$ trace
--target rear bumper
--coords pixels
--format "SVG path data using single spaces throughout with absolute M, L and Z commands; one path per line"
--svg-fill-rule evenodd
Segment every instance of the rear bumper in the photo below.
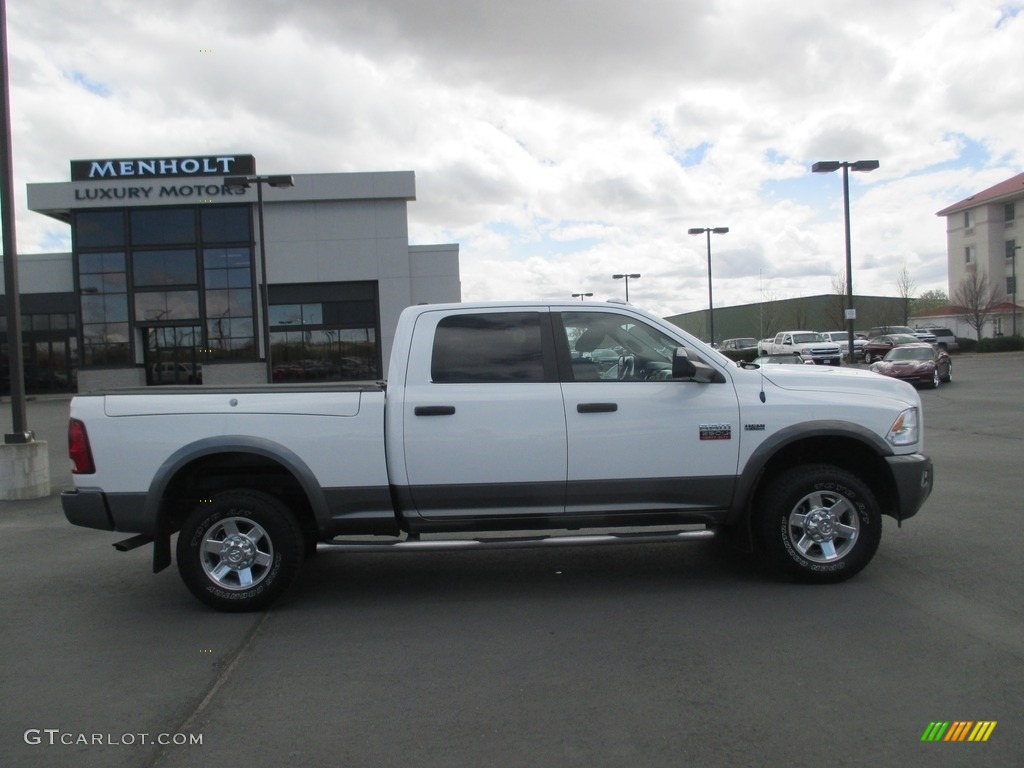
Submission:
M 155 534 L 155 521 L 149 521 L 145 513 L 145 503 L 146 495 L 142 493 L 128 493 L 108 494 L 97 488 L 82 487 L 61 492 L 61 504 L 67 520 L 74 525 L 102 530 L 150 534 Z
M 115 530 L 115 526 L 103 494 L 99 489 L 77 488 L 72 490 L 66 490 L 61 493 L 61 504 L 66 518 L 73 525 L 104 530 Z
M 900 521 L 914 516 L 930 495 L 934 484 L 934 473 L 931 459 L 918 453 L 913 455 L 891 456 L 886 458 L 893 476 L 897 492 L 897 502 L 893 511 L 893 516 Z

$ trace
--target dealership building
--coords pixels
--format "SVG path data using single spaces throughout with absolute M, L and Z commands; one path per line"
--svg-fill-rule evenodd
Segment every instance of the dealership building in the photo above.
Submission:
M 383 379 L 398 316 L 407 305 L 461 300 L 458 245 L 409 245 L 407 205 L 416 198 L 413 172 L 334 173 L 257 176 L 253 155 L 212 156 L 71 161 L 70 181 L 28 184 L 28 208 L 70 226 L 72 253 L 21 255 L 18 262 L 26 390 L 31 391 L 97 389 L 174 383 L 203 385 Z M 6 319 L 0 321 L 1 369 L 8 376 Z

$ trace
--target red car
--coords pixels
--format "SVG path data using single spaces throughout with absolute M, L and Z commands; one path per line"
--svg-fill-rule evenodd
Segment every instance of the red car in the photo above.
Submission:
M 863 347 L 864 362 L 871 363 L 876 360 L 881 360 L 890 350 L 902 345 L 920 343 L 919 339 L 911 334 L 892 333 L 870 338 Z
M 952 379 L 952 364 L 950 356 L 943 350 L 926 343 L 912 343 L 898 346 L 889 351 L 882 360 L 871 365 L 870 370 L 888 376 L 900 379 L 919 387 L 926 386 L 932 388 L 938 388 L 940 381 L 949 383 Z

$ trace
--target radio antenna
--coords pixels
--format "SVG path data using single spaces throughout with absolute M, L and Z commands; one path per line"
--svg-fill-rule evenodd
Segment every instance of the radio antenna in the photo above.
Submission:
M 760 345 L 764 338 L 764 318 L 763 320 L 764 308 L 763 277 L 763 271 L 759 269 L 759 289 L 760 293 L 759 316 L 759 337 L 758 344 Z M 764 387 L 764 370 L 763 372 L 764 362 L 760 366 L 760 387 L 759 398 L 762 403 L 766 403 L 766 397 Z

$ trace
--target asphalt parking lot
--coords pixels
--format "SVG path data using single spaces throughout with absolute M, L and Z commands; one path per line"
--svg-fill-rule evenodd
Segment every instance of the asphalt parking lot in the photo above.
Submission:
M 307 564 L 294 590 L 264 615 L 223 615 L 204 607 L 187 592 L 173 569 L 152 575 L 149 547 L 122 554 L 109 546 L 124 535 L 74 528 L 64 520 L 56 493 L 71 482 L 64 455 L 67 399 L 40 399 L 29 404 L 29 427 L 49 443 L 54 492 L 47 499 L 0 503 L 0 577 L 3 581 L 0 645 L 0 764 L 15 766 L 388 766 L 923 766 L 1019 766 L 1024 734 L 1024 579 L 1015 535 L 1022 499 L 1024 353 L 955 356 L 953 383 L 923 393 L 927 452 L 936 463 L 936 490 L 919 515 L 899 528 L 888 517 L 879 553 L 867 570 L 846 584 L 809 588 L 772 580 L 753 562 L 709 542 L 598 549 L 400 554 L 319 555 Z M 921 742 L 931 722 L 996 722 L 986 742 Z M 10 404 L 0 402 L 0 429 L 10 431 Z

